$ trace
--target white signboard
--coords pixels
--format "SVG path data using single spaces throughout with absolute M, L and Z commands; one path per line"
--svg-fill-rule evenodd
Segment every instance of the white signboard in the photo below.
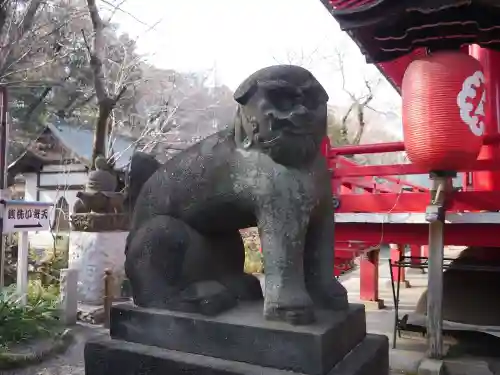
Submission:
M 46 231 L 50 230 L 49 208 L 53 206 L 53 203 L 37 202 L 32 202 L 21 200 L 1 200 L 0 202 L 3 206 L 2 216 L 3 228 L 3 233 L 21 232 L 19 236 L 18 248 L 17 271 L 17 292 L 20 298 L 20 304 L 25 305 L 27 300 L 28 286 L 28 231 Z
M 3 233 L 23 232 L 34 231 L 50 231 L 49 209 L 54 205 L 52 203 L 40 202 L 32 202 L 20 200 L 5 200 L 1 202 L 3 205 Z

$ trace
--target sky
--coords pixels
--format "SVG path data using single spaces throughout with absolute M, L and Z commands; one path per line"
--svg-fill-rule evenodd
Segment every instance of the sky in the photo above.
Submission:
M 206 71 L 217 84 L 225 84 L 234 90 L 248 75 L 263 67 L 280 63 L 290 63 L 302 66 L 310 70 L 328 91 L 331 105 L 349 105 L 349 98 L 342 89 L 342 80 L 338 67 L 338 52 L 342 52 L 345 69 L 346 85 L 356 96 L 363 92 L 364 78 L 373 79 L 378 74 L 374 67 L 366 64 L 364 58 L 347 35 L 340 30 L 337 23 L 319 0 L 108 0 L 100 4 L 109 8 L 106 3 L 120 4 L 121 11 L 114 12 L 112 20 L 120 25 L 120 29 L 137 39 L 139 52 L 146 55 L 147 59 L 157 67 L 173 69 L 180 71 Z M 378 89 L 373 106 L 381 110 L 399 111 L 401 98 L 385 81 Z

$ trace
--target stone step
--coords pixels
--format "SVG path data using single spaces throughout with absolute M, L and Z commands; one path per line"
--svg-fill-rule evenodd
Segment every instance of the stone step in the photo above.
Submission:
M 105 338 L 88 341 L 85 348 L 86 375 L 175 375 L 179 374 L 202 375 L 302 375 L 315 374 L 310 372 L 302 373 L 260 366 L 253 364 L 164 349 L 157 347 Z M 324 371 L 320 375 L 388 375 L 388 340 L 385 336 L 369 335 L 332 369 Z

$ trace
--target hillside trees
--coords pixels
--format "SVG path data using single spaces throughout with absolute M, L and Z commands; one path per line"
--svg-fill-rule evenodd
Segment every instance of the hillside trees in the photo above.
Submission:
M 46 122 L 58 118 L 77 126 L 95 127 L 99 115 L 99 104 L 91 60 L 94 44 L 94 32 L 87 1 L 83 0 L 15 0 L 0 3 L 0 40 L 3 46 L 0 50 L 0 84 L 8 86 L 10 99 L 11 141 L 10 149 L 15 153 L 23 149 L 27 141 L 36 136 Z M 180 143 L 190 143 L 198 135 L 203 137 L 225 125 L 232 115 L 234 108 L 230 90 L 226 86 L 208 87 L 206 74 L 189 74 L 156 68 L 146 63 L 136 50 L 136 43 L 128 35 L 118 33 L 118 27 L 110 21 L 110 16 L 102 17 L 101 49 L 100 54 L 104 78 L 102 86 L 109 96 L 114 98 L 121 93 L 110 118 L 110 139 L 117 134 L 127 135 L 135 138 L 157 138 L 156 143 L 168 143 L 179 138 Z

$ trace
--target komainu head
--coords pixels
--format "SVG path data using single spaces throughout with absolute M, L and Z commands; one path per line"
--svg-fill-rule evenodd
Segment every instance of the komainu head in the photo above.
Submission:
M 267 154 L 278 163 L 289 166 L 297 166 L 306 165 L 312 161 L 318 153 L 322 139 L 326 136 L 328 95 L 322 86 L 308 70 L 297 66 L 289 65 L 278 65 L 261 69 L 250 76 L 239 86 L 234 95 L 239 106 L 235 123 L 235 136 L 237 144 L 244 149 L 256 148 Z

